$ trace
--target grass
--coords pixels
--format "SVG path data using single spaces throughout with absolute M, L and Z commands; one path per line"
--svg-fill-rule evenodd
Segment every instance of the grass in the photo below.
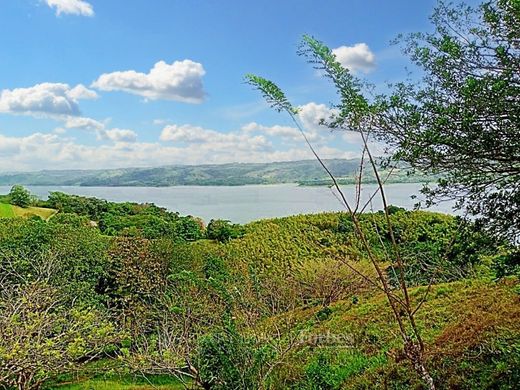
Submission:
M 0 218 L 26 217 L 34 216 L 38 216 L 45 220 L 47 220 L 55 214 L 56 214 L 57 210 L 48 208 L 34 207 L 30 207 L 24 208 L 4 203 L 0 203 Z
M 153 384 L 140 384 L 115 381 L 116 380 L 91 379 L 76 383 L 60 385 L 56 385 L 53 389 L 60 390 L 118 390 L 122 389 L 127 390 L 152 390 L 156 389 L 171 390 L 178 390 L 186 388 L 180 384 L 165 384 L 161 385 Z
M 15 214 L 12 206 L 9 204 L 0 203 L 0 218 L 10 218 L 15 217 Z
M 185 388 L 177 379 L 172 377 L 161 375 L 152 376 L 147 379 L 131 376 L 124 376 L 110 375 L 110 376 L 80 379 L 63 383 L 58 383 L 46 389 L 67 390 L 151 390 L 155 389 L 170 390 L 180 390 Z

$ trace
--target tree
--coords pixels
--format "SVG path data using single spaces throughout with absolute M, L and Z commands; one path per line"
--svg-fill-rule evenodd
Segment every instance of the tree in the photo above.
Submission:
M 43 283 L 32 283 L 24 286 L 16 285 L 7 286 L 2 283 L 0 294 L 0 388 L 27 390 L 40 389 L 45 381 L 57 375 L 75 371 L 84 363 L 97 357 L 114 347 L 121 339 L 114 327 L 101 312 L 89 308 L 63 304 L 62 297 L 56 289 Z
M 209 223 L 206 230 L 206 234 L 209 239 L 213 239 L 222 242 L 226 242 L 232 239 L 241 237 L 244 234 L 243 229 L 240 225 L 236 224 L 232 224 L 230 221 L 217 219 L 217 220 L 212 219 Z
M 423 72 L 423 78 L 419 84 L 405 83 L 398 84 L 389 96 L 379 96 L 377 122 L 373 127 L 379 137 L 390 144 L 395 150 L 394 159 L 407 161 L 415 169 L 441 175 L 436 187 L 424 187 L 429 203 L 449 198 L 458 200 L 458 206 L 479 217 L 484 226 L 503 237 L 520 242 L 520 2 L 516 0 L 493 0 L 484 2 L 478 8 L 448 5 L 441 2 L 431 17 L 435 30 L 431 33 L 418 33 L 400 37 L 398 41 L 404 44 L 404 51 Z
M 259 90 L 269 104 L 277 111 L 287 113 L 300 131 L 304 139 L 315 157 L 327 173 L 352 222 L 354 229 L 362 244 L 363 248 L 377 275 L 375 279 L 365 274 L 346 261 L 346 265 L 372 285 L 381 290 L 385 295 L 398 328 L 403 345 L 403 354 L 430 390 L 435 390 L 435 384 L 425 362 L 425 346 L 419 329 L 416 324 L 415 316 L 426 296 L 416 305 L 411 300 L 405 274 L 406 270 L 390 217 L 389 209 L 384 189 L 385 178 L 381 177 L 376 160 L 369 149 L 369 137 L 378 123 L 381 114 L 379 101 L 371 102 L 363 93 L 363 89 L 366 85 L 356 78 L 338 62 L 331 49 L 321 42 L 309 36 L 304 36 L 299 54 L 303 56 L 321 72 L 332 81 L 339 96 L 340 102 L 337 106 L 338 114 L 322 122 L 332 129 L 354 130 L 358 132 L 362 140 L 362 163 L 366 157 L 377 182 L 377 189 L 372 197 L 378 194 L 383 203 L 386 226 L 391 244 L 391 250 L 382 257 L 374 250 L 359 217 L 364 207 L 359 210 L 359 203 L 363 171 L 363 162 L 359 170 L 357 192 L 357 201 L 353 203 L 349 202 L 340 187 L 335 177 L 316 151 L 307 137 L 304 129 L 296 117 L 298 109 L 291 104 L 282 90 L 274 82 L 252 74 L 246 75 L 246 81 L 255 88 Z M 398 281 L 397 289 L 392 288 L 381 263 L 384 259 L 392 263 L 392 271 L 396 276 Z
M 21 207 L 27 207 L 32 203 L 32 198 L 30 192 L 21 185 L 14 185 L 11 189 L 9 195 L 11 204 Z

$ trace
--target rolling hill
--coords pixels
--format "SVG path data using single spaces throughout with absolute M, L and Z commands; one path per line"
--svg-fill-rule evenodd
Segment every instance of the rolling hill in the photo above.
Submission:
M 0 185 L 41 185 L 112 186 L 158 186 L 156 187 L 187 185 L 240 185 L 265 184 L 298 183 L 302 185 L 326 185 L 331 184 L 330 179 L 316 160 L 297 161 L 266 163 L 238 163 L 203 165 L 184 165 L 149 168 L 132 168 L 97 170 L 46 170 L 34 172 L 6 173 L 0 173 Z M 359 165 L 359 159 L 332 159 L 325 161 L 332 173 L 344 184 L 350 184 L 354 182 Z M 387 182 L 424 182 L 429 177 L 421 175 L 408 175 L 404 169 L 396 169 Z M 374 179 L 368 173 L 365 180 L 370 183 Z

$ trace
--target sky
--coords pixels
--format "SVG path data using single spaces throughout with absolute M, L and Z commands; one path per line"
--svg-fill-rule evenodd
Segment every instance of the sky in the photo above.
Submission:
M 432 30 L 428 18 L 435 4 L 433 0 L 139 0 L 0 0 L 0 171 L 31 171 L 45 169 L 87 169 L 240 162 L 264 162 L 308 159 L 312 157 L 301 136 L 287 116 L 273 111 L 243 79 L 246 74 L 253 73 L 275 81 L 300 110 L 298 119 L 321 156 L 325 158 L 355 158 L 361 153 L 359 136 L 351 132 L 331 132 L 319 125 L 320 120 L 329 116 L 336 97 L 333 87 L 296 52 L 303 33 L 311 35 L 327 44 L 341 63 L 356 75 L 383 89 L 387 83 L 403 80 L 411 63 L 391 41 L 399 34 Z

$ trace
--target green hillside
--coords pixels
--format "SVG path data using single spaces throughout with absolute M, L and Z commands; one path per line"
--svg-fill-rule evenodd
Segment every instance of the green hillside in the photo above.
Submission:
M 14 217 L 15 215 L 13 208 L 10 204 L 0 203 L 0 217 L 3 218 L 7 218 Z
M 264 163 L 234 163 L 230 164 L 173 166 L 152 168 L 133 168 L 106 170 L 79 170 L 43 171 L 22 173 L 0 174 L 0 185 L 11 185 L 15 184 L 64 186 L 68 185 L 91 186 L 164 186 L 187 185 L 240 185 L 263 184 L 298 183 L 305 185 L 331 185 L 330 180 L 316 160 Z M 360 163 L 358 159 L 346 160 L 325 160 L 332 173 L 344 184 L 351 184 L 355 182 Z M 405 171 L 396 169 L 388 179 L 388 183 L 403 182 L 423 182 L 429 180 L 426 176 L 416 175 L 408 176 Z M 364 180 L 372 183 L 374 180 L 369 171 Z
M 49 219 L 52 216 L 57 212 L 55 209 L 39 207 L 30 207 L 24 208 L 13 205 L 2 203 L 0 203 L 0 218 L 26 217 L 34 216 L 38 216 L 45 220 Z
M 0 268 L 6 293 L 0 297 L 0 360 L 7 367 L 24 367 L 24 378 L 39 378 L 47 389 L 180 389 L 179 379 L 193 388 L 207 388 L 209 383 L 221 383 L 215 389 L 423 389 L 424 384 L 403 354 L 403 344 L 395 318 L 378 283 L 367 250 L 346 213 L 329 213 L 262 220 L 242 226 L 214 220 L 205 228 L 193 217 L 184 217 L 149 204 L 115 203 L 54 192 L 47 203 L 60 212 L 48 221 L 18 218 L 0 218 Z M 518 253 L 514 246 L 494 239 L 472 223 L 453 216 L 391 207 L 388 214 L 405 264 L 404 276 L 426 353 L 424 361 L 439 389 L 512 389 L 520 377 L 520 310 Z M 395 292 L 399 284 L 391 255 L 392 247 L 384 212 L 361 214 L 360 224 L 387 282 Z M 16 370 L 7 371 L 4 381 L 21 380 Z M 16 353 L 11 349 L 16 336 Z

